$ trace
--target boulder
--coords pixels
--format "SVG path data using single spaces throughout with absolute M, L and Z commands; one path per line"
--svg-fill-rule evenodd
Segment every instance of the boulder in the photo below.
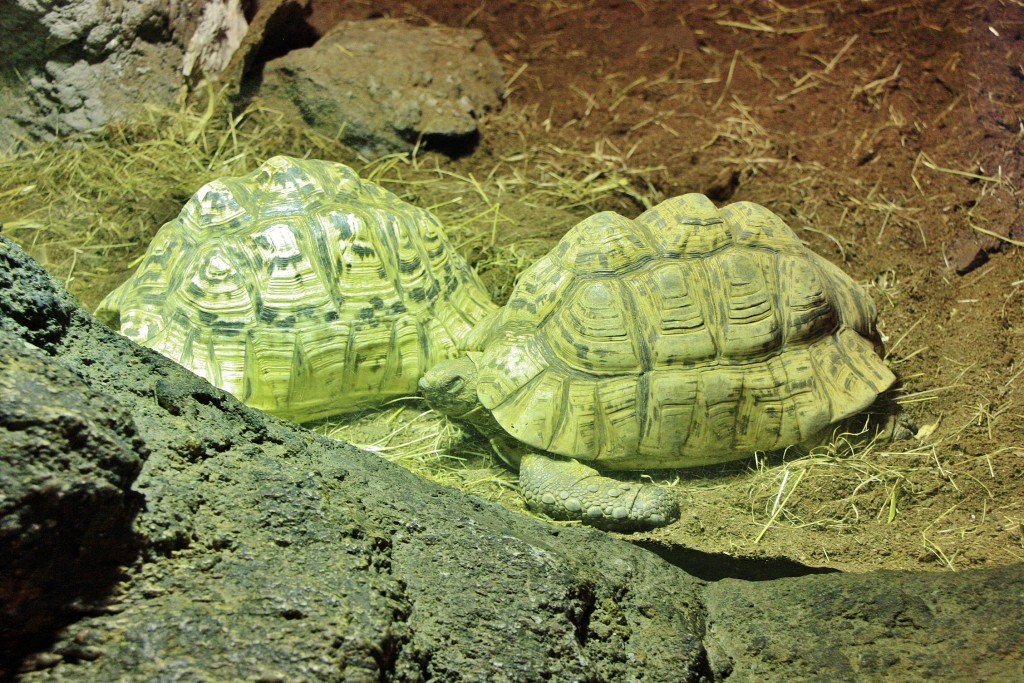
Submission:
M 103 598 L 120 577 L 120 566 L 132 562 L 136 546 L 131 524 L 142 498 L 130 489 L 146 453 L 130 415 L 110 396 L 87 385 L 79 375 L 52 359 L 74 315 L 74 302 L 12 242 L 0 241 L 0 455 L 0 577 L 0 660 L 9 661 L 17 652 L 40 646 L 59 627 L 78 618 L 89 603 Z
M 10 558 L 0 574 L 0 596 L 14 596 L 27 589 L 40 599 L 20 601 L 15 617 L 36 630 L 4 651 L 0 677 L 21 670 L 19 681 L 164 681 L 197 680 L 326 681 L 569 681 L 942 680 L 1017 680 L 1024 665 L 1024 635 L 1018 616 L 1024 606 L 1024 565 L 957 573 L 812 574 L 768 581 L 702 580 L 687 571 L 688 559 L 674 564 L 619 538 L 590 529 L 551 525 L 420 478 L 378 457 L 255 411 L 169 361 L 101 327 L 16 246 L 0 237 L 0 331 L 3 449 L 5 498 L 44 480 L 43 496 L 23 496 L 17 509 L 2 507 L 0 557 Z M 64 577 L 65 586 L 49 580 L 18 584 L 38 566 Z M 96 567 L 107 581 L 89 585 L 67 610 L 67 601 Z M 713 559 L 728 576 L 730 558 Z M 35 316 L 30 300 L 51 313 Z
M 1024 601 L 1024 565 L 1018 564 L 999 568 L 953 573 L 891 571 L 792 577 L 757 583 L 726 578 L 708 587 L 703 596 L 708 616 L 704 640 L 715 679 L 739 683 L 767 681 L 1024 681 L 1024 624 L 1019 617 Z
M 143 102 L 173 104 L 180 91 L 184 40 L 194 28 L 193 13 L 197 14 L 202 0 L 167 3 L 160 0 L 125 0 L 115 3 L 86 0 L 12 0 L 0 14 L 0 54 L 5 55 L 0 66 L 0 83 L 5 95 L 0 101 L 0 147 L 5 149 L 25 138 L 50 140 L 58 136 L 92 131 L 115 119 L 122 119 Z
M 142 499 L 130 489 L 145 454 L 129 414 L 107 395 L 87 388 L 80 378 L 28 344 L 4 335 L 0 340 L 0 450 L 4 457 L 0 473 L 0 603 L 0 660 L 10 660 L 18 651 L 38 646 L 59 627 L 80 617 L 88 604 L 102 598 L 120 578 L 120 566 L 132 562 L 135 546 L 131 523 Z
M 503 93 L 503 73 L 495 55 L 479 30 L 413 26 L 400 21 L 378 20 L 339 23 L 310 48 L 297 49 L 265 64 L 259 94 L 271 108 L 291 112 L 330 138 L 338 135 L 343 142 L 369 156 L 409 151 L 419 142 L 457 154 L 471 148 L 478 135 L 478 120 L 483 113 L 499 107 Z
M 0 101 L 0 149 L 15 147 L 27 140 L 52 140 L 67 136 L 96 133 L 111 121 L 130 119 L 144 104 L 175 106 L 186 85 L 194 88 L 204 76 L 216 76 L 239 107 L 257 91 L 270 104 L 371 156 L 411 149 L 419 142 L 455 154 L 470 150 L 478 136 L 478 118 L 501 105 L 504 78 L 499 62 L 479 31 L 436 27 L 417 27 L 396 21 L 342 22 L 309 47 L 316 37 L 306 20 L 311 0 L 274 0 L 261 3 L 250 25 L 239 0 L 185 0 L 168 4 L 159 0 L 125 0 L 116 4 L 83 0 L 16 0 L 0 14 L 0 83 L 5 95 Z M 268 57 L 276 57 L 263 66 L 261 87 L 252 83 L 253 75 Z

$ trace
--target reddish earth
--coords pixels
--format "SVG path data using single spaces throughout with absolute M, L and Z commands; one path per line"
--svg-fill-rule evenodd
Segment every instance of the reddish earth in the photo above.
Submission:
M 723 470 L 688 473 L 678 489 L 686 510 L 681 522 L 643 539 L 664 546 L 756 557 L 784 556 L 812 564 L 845 568 L 960 568 L 1024 561 L 1024 265 L 1020 186 L 1024 154 L 1024 5 L 1019 2 L 663 2 L 653 1 L 419 2 L 314 3 L 314 22 L 387 16 L 482 30 L 501 58 L 510 83 L 506 108 L 483 123 L 483 136 L 477 152 L 453 163 L 455 171 L 483 176 L 528 154 L 562 155 L 581 174 L 613 170 L 631 180 L 623 194 L 638 200 L 617 210 L 636 215 L 647 201 L 698 190 L 721 202 L 752 199 L 784 217 L 809 245 L 867 285 L 878 306 L 890 364 L 902 380 L 895 397 L 924 429 L 919 439 L 850 454 L 770 461 L 757 471 L 749 462 Z M 528 229 L 550 239 L 550 230 L 540 224 Z

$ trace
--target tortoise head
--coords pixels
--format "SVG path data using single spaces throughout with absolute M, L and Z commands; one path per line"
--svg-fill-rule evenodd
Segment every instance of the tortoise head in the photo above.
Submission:
M 472 352 L 457 358 L 441 361 L 425 373 L 419 381 L 419 392 L 433 409 L 453 419 L 468 422 L 488 437 L 502 431 L 488 410 L 481 404 L 477 394 L 479 353 Z
M 478 352 L 456 358 L 444 360 L 435 365 L 422 376 L 418 384 L 420 393 L 433 409 L 455 419 L 466 419 L 465 415 L 481 407 L 477 395 L 478 369 L 476 359 Z

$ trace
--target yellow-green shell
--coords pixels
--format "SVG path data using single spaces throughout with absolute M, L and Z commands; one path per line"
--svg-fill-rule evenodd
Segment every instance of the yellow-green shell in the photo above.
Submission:
M 120 333 L 157 351 L 255 407 L 289 419 L 306 421 L 379 403 L 391 397 L 415 393 L 418 377 L 437 361 L 459 354 L 459 343 L 494 306 L 474 272 L 453 249 L 436 218 L 337 163 L 276 156 L 248 175 L 219 179 L 205 185 L 187 202 L 179 216 L 158 231 L 135 274 L 102 302 L 99 313 L 118 316 Z
M 876 353 L 875 307 L 866 293 L 841 270 L 804 247 L 782 220 L 764 207 L 744 201 L 719 210 L 703 195 L 690 194 L 665 201 L 633 220 L 608 212 L 595 215 L 571 229 L 556 248 L 523 274 L 507 305 L 495 319 L 479 363 L 478 397 L 507 432 L 526 444 L 612 469 L 682 467 L 730 460 L 807 441 L 837 421 L 863 410 L 896 379 Z

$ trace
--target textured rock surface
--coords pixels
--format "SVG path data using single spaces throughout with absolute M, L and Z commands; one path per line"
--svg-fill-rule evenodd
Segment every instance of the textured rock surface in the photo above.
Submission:
M 143 555 L 103 613 L 74 622 L 49 648 L 28 657 L 21 666 L 41 670 L 23 676 L 65 680 L 247 680 L 622 680 L 671 681 L 693 679 L 705 668 L 696 612 L 698 581 L 680 573 L 673 585 L 663 585 L 664 572 L 676 570 L 651 554 L 596 532 L 557 529 L 425 481 L 372 455 L 323 438 L 250 409 L 159 356 L 105 330 L 80 310 L 73 310 L 64 331 L 52 341 L 68 392 L 93 387 L 96 405 L 122 404 L 134 419 L 147 458 L 133 488 L 145 498 L 132 532 L 121 530 L 122 540 L 138 538 Z M 15 247 L 5 242 L 6 253 L 21 256 L 0 261 L 14 287 L 1 290 L 3 298 L 66 301 L 66 295 Z M 14 338 L 12 321 L 0 327 L 2 338 Z
M 125 119 L 143 103 L 174 105 L 187 75 L 192 86 L 207 71 L 219 69 L 235 57 L 220 78 L 237 89 L 255 62 L 277 55 L 295 45 L 308 44 L 316 37 L 304 19 L 310 0 L 279 0 L 261 5 L 250 29 L 243 35 L 245 21 L 235 0 L 190 0 L 168 3 L 157 0 L 127 0 L 115 4 L 86 0 L 12 0 L 0 15 L 0 89 L 0 150 L 26 138 L 49 140 L 58 136 L 95 131 L 112 120 Z M 479 31 L 438 27 L 422 28 L 389 21 L 343 22 L 310 48 L 297 49 L 266 64 L 263 94 L 274 106 L 298 115 L 331 137 L 343 130 L 342 140 L 369 154 L 411 150 L 419 139 L 451 151 L 465 148 L 476 140 L 478 116 L 500 105 L 504 80 L 500 64 Z
M 922 681 L 927 680 L 1024 681 L 1024 622 L 1019 618 L 1024 601 L 1024 572 L 1020 564 L 986 571 L 941 574 L 886 571 L 868 573 L 796 577 L 756 583 L 725 579 L 709 587 L 704 597 L 709 615 L 706 644 L 716 677 L 734 682 L 777 680 L 866 681 Z
M 260 94 L 272 107 L 296 112 L 304 121 L 329 136 L 339 135 L 350 146 L 371 155 L 410 150 L 422 136 L 426 143 L 452 149 L 471 145 L 477 134 L 477 119 L 483 112 L 499 107 L 503 91 L 503 76 L 499 62 L 479 31 L 434 27 L 416 27 L 400 22 L 386 20 L 340 23 L 310 48 L 299 49 L 265 64 Z
M 82 606 L 108 591 L 119 576 L 118 566 L 133 560 L 132 519 L 140 501 L 129 488 L 141 465 L 134 425 L 124 410 L 106 395 L 89 389 L 67 369 L 53 363 L 46 354 L 12 337 L 0 335 L 0 452 L 4 455 L 0 475 L 0 577 L 0 659 L 8 659 L 16 649 L 31 647 L 60 625 L 78 617 Z
M 0 54 L 5 55 L 0 66 L 0 86 L 5 92 L 0 104 L 0 147 L 5 148 L 23 136 L 45 139 L 58 135 L 92 130 L 115 118 L 123 118 L 132 108 L 144 102 L 173 104 L 181 83 L 182 46 L 193 26 L 192 11 L 202 4 L 202 0 L 167 3 L 160 0 L 126 0 L 114 4 L 89 0 L 12 0 L 0 14 Z
M 648 552 L 598 531 L 550 526 L 418 478 L 393 464 L 251 410 L 170 362 L 100 327 L 18 249 L 0 237 L 0 338 L 4 354 L 4 404 L 58 406 L 53 424 L 79 425 L 98 457 L 84 473 L 119 490 L 131 479 L 133 453 L 146 458 L 132 488 L 143 500 L 133 525 L 109 525 L 101 541 L 111 547 L 138 548 L 139 554 L 105 604 L 89 593 L 67 628 L 5 657 L 0 673 L 22 667 L 22 680 L 99 681 L 246 680 L 279 681 L 605 681 L 912 680 L 1019 679 L 1024 643 L 1018 617 L 1024 607 L 1024 565 L 956 574 L 818 575 L 756 583 L 726 579 L 710 586 Z M 41 433 L 40 452 L 76 451 L 59 433 Z M 26 314 L 28 300 L 65 315 L 64 323 Z M 86 534 L 75 538 L 84 557 L 96 557 L 103 545 Z M 88 572 L 84 562 L 60 565 L 69 584 Z M 35 433 L 7 422 L 7 438 L 25 442 Z M 91 502 L 69 501 L 68 512 L 88 520 Z M 47 618 L 53 607 L 44 601 L 22 619 Z M 11 591 L 15 567 L 0 572 L 0 591 Z
M 107 395 L 90 389 L 80 378 L 48 355 L 60 346 L 74 311 L 74 302 L 34 265 L 16 245 L 0 240 L 0 490 L 0 640 L 0 659 L 8 660 L 15 651 L 32 647 L 57 627 L 80 616 L 80 609 L 94 597 L 104 595 L 119 576 L 118 566 L 132 561 L 134 546 L 131 524 L 140 500 L 129 488 L 140 468 L 144 448 L 126 411 Z
M 49 354 L 55 353 L 61 345 L 72 318 L 77 309 L 77 304 L 62 287 L 57 287 L 49 275 L 16 244 L 0 237 L 0 330 L 24 341 Z
M 256 86 L 251 77 L 253 71 L 258 70 L 266 60 L 286 53 L 292 49 L 313 45 L 319 36 L 307 22 L 312 0 L 260 0 L 256 5 L 256 11 L 249 23 L 248 29 L 223 72 L 218 75 L 217 80 L 224 85 L 230 98 L 238 104 L 249 97 Z

